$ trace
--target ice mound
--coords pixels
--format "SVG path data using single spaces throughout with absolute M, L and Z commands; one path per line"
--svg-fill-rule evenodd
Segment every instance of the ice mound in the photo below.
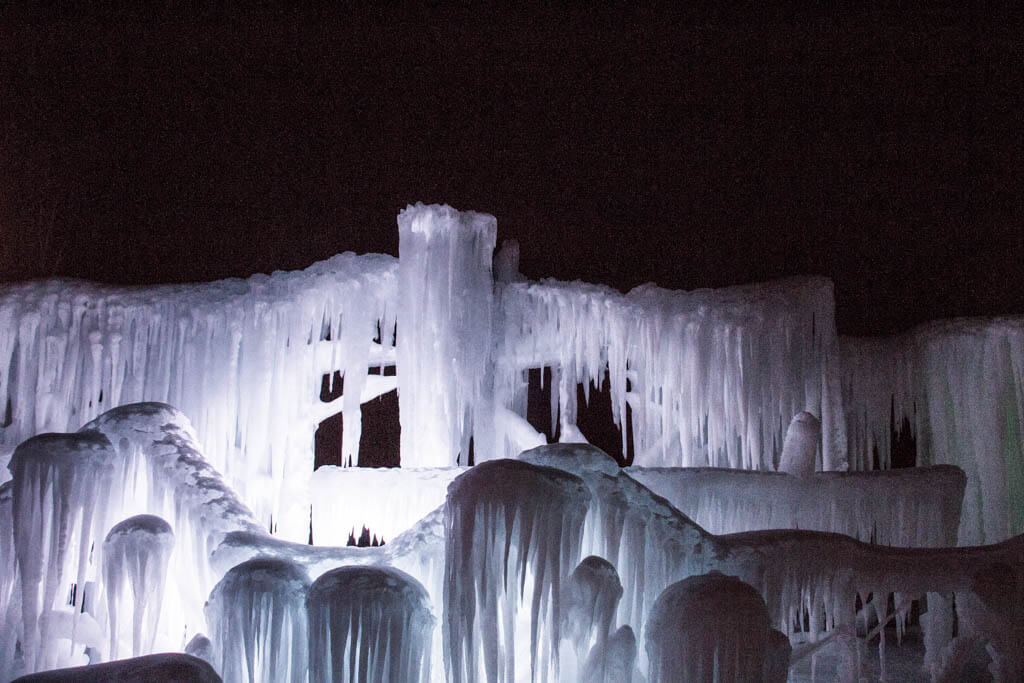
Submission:
M 310 581 L 305 571 L 294 563 L 279 559 L 256 558 L 233 567 L 215 586 L 205 607 L 205 611 L 212 639 L 212 662 L 226 682 L 303 680 L 307 671 L 307 620 L 305 604 Z
M 564 471 L 511 460 L 494 460 L 477 465 L 451 483 L 445 513 L 444 639 L 446 675 L 455 683 L 479 681 L 515 681 L 517 676 L 557 680 L 561 624 L 560 598 L 563 580 L 579 560 L 583 522 L 591 496 L 582 480 Z M 529 642 L 529 652 L 522 652 L 524 643 Z
M 102 570 L 107 600 L 108 627 L 110 634 L 109 657 L 117 660 L 122 626 L 118 617 L 122 612 L 119 604 L 131 604 L 131 637 L 133 658 L 152 651 L 161 612 L 168 564 L 174 544 L 174 535 L 170 525 L 155 515 L 142 514 L 131 517 L 116 524 L 107 534 L 102 551 Z
M 771 637 L 773 631 L 764 600 L 756 589 L 736 578 L 714 572 L 676 582 L 665 589 L 654 604 L 647 625 L 646 647 L 650 664 L 648 678 L 651 683 L 685 681 L 695 683 L 725 681 L 768 681 L 782 683 L 786 680 L 784 667 L 782 677 L 767 678 L 767 670 L 778 673 L 775 661 L 783 657 L 772 650 L 784 641 Z M 783 648 L 790 647 L 787 639 Z
M 524 451 L 515 458 L 532 464 L 562 469 L 575 472 L 585 471 L 590 472 L 599 472 L 615 476 L 620 469 L 614 458 L 597 447 L 587 443 L 559 443 L 543 445 Z
M 412 577 L 396 569 L 383 567 L 342 567 L 328 572 L 317 579 L 310 588 L 307 600 L 309 639 L 309 680 L 331 683 L 360 683 L 364 681 L 392 681 L 396 683 L 413 683 L 430 680 L 430 653 L 431 635 L 435 622 L 430 610 L 428 595 L 422 585 Z

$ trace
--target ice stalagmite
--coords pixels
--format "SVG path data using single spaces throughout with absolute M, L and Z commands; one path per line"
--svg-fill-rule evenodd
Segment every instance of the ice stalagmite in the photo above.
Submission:
M 790 474 L 803 477 L 812 475 L 815 470 L 815 459 L 820 439 L 820 422 L 813 414 L 803 411 L 794 416 L 788 427 L 783 444 L 778 470 Z
M 595 556 L 585 557 L 568 578 L 564 590 L 562 611 L 565 624 L 562 636 L 572 643 L 577 663 L 581 664 L 588 661 L 588 656 L 593 653 L 592 666 L 586 679 L 603 682 L 606 678 L 608 640 L 611 634 L 617 606 L 624 590 L 615 569 L 606 559 Z
M 378 681 L 397 683 L 413 683 L 430 680 L 430 643 L 435 621 L 430 611 L 428 595 L 422 585 L 412 577 L 396 569 L 384 567 L 345 566 L 328 572 L 317 579 L 310 588 L 307 601 L 309 637 L 309 680 L 327 683 L 368 683 Z
M 12 506 L 13 540 L 21 590 L 22 634 L 21 643 L 25 670 L 34 672 L 42 666 L 42 647 L 50 639 L 40 618 L 42 614 L 60 606 L 71 583 L 83 588 L 89 571 L 90 551 L 109 526 L 109 510 L 114 480 L 114 450 L 106 437 L 96 431 L 71 435 L 44 434 L 25 441 L 15 450 L 10 466 L 14 477 Z
M 120 522 L 109 531 L 103 544 L 102 555 L 102 570 L 108 610 L 108 628 L 110 636 L 110 657 L 117 660 L 122 627 L 131 624 L 132 657 L 151 653 L 161 614 L 167 568 L 174 543 L 174 535 L 169 523 L 154 515 L 143 514 L 134 516 Z M 132 614 L 129 624 L 122 617 Z M 121 608 L 131 604 L 130 612 Z
M 512 683 L 529 672 L 530 680 L 558 680 L 558 649 L 561 638 L 561 586 L 569 570 L 579 559 L 583 524 L 590 496 L 582 480 L 566 472 L 516 461 L 498 460 L 479 464 L 450 484 L 445 515 L 444 637 L 446 674 L 455 683 L 480 681 Z
M 289 560 L 260 557 L 244 562 L 229 570 L 213 589 L 205 608 L 213 648 L 212 663 L 226 682 L 263 681 L 303 681 L 307 671 L 307 623 L 305 603 L 310 582 L 304 569 Z
M 664 590 L 654 605 L 646 629 L 647 650 L 650 666 L 648 677 L 651 683 L 686 681 L 692 683 L 742 681 L 767 681 L 766 668 L 778 672 L 772 645 L 781 641 L 770 637 L 772 630 L 764 600 L 754 588 L 735 578 L 714 572 L 706 575 L 695 576 L 673 584 Z M 785 680 L 783 668 L 783 677 L 771 679 L 780 683 Z

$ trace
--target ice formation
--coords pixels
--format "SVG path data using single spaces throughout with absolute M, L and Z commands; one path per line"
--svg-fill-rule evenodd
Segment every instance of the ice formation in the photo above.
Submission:
M 563 575 L 578 559 L 584 518 L 590 495 L 580 479 L 557 469 L 531 466 L 518 461 L 498 460 L 475 466 L 451 483 L 445 508 L 446 558 L 444 590 L 444 636 L 446 673 L 451 681 L 516 681 L 517 672 L 529 672 L 530 679 L 557 680 L 561 627 L 560 594 Z
M 324 574 L 313 583 L 307 598 L 308 614 L 310 679 L 327 683 L 352 683 L 368 681 L 390 681 L 405 683 L 430 680 L 430 660 L 431 633 L 435 625 L 425 589 L 414 578 L 396 569 L 384 567 L 340 567 Z
M 304 570 L 296 564 L 280 559 L 256 558 L 237 565 L 227 572 L 214 588 L 205 607 L 207 621 L 212 639 L 212 662 L 225 681 L 302 681 L 306 675 L 308 666 L 306 602 L 310 581 Z
M 936 681 L 977 669 L 976 652 L 988 650 L 993 677 L 1011 681 L 1024 673 L 1019 645 L 1024 632 L 1024 318 L 943 321 L 882 341 L 837 338 L 831 282 L 819 277 L 684 293 L 645 285 L 625 294 L 598 285 L 528 280 L 518 273 L 518 243 L 494 253 L 496 221 L 490 216 L 416 204 L 399 215 L 400 258 L 343 254 L 302 271 L 198 285 L 122 288 L 71 281 L 31 282 L 0 287 L 0 462 L 7 460 L 13 480 L 0 485 L 0 678 L 127 655 L 183 650 L 213 664 L 227 680 L 384 677 L 400 680 L 638 680 L 656 678 L 657 600 L 670 585 L 716 571 L 743 580 L 763 601 L 769 625 L 765 653 L 791 651 L 794 668 L 830 650 L 836 678 L 865 676 L 865 650 L 876 651 L 879 676 L 891 671 L 893 627 L 898 641 L 918 611 L 925 649 L 922 665 Z M 402 468 L 358 469 L 363 403 L 398 386 Z M 576 399 L 606 382 L 629 468 L 585 442 Z M 551 418 L 561 443 L 552 445 L 528 420 L 528 371 L 551 369 Z M 340 412 L 344 421 L 339 467 L 313 468 L 312 437 L 320 420 Z M 893 471 L 890 443 L 905 419 L 916 441 L 916 468 Z M 372 548 L 339 547 L 364 525 L 387 544 Z M 316 390 L 337 371 L 343 378 L 339 398 L 322 402 Z M 785 658 L 761 654 L 770 679 L 784 677 Z M 118 672 L 170 661 L 140 659 L 102 665 Z M 698 633 L 702 654 L 730 639 Z M 736 592 L 712 590 L 708 605 Z
M 686 681 L 695 683 L 737 681 L 763 681 L 767 683 L 784 683 L 788 667 L 781 667 L 781 678 L 775 661 L 781 659 L 788 660 L 788 651 L 781 654 L 774 653 L 771 646 L 779 641 L 770 638 L 772 628 L 763 598 L 753 587 L 735 578 L 716 573 L 689 577 L 671 585 L 662 592 L 653 607 L 647 626 L 647 649 L 650 666 L 649 679 L 651 683 Z M 786 651 L 790 644 L 784 640 Z
M 102 573 L 107 599 L 108 628 L 110 636 L 109 658 L 118 659 L 121 632 L 118 621 L 120 602 L 130 601 L 132 605 L 131 637 L 133 658 L 152 651 L 162 606 L 167 568 L 174 543 L 174 535 L 169 523 L 154 515 L 145 514 L 134 516 L 120 522 L 110 529 L 103 543 L 102 552 Z

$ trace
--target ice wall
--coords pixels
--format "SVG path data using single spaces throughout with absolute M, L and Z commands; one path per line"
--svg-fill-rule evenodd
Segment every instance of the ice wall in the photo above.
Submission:
M 0 407 L 11 401 L 11 423 L 0 429 L 0 445 L 9 448 L 35 434 L 47 431 L 72 431 L 111 407 L 144 400 L 172 403 L 190 416 L 210 460 L 269 526 L 272 517 L 279 531 L 297 539 L 308 535 L 308 509 L 289 507 L 288 502 L 305 501 L 304 486 L 312 465 L 311 439 L 319 418 L 317 394 L 322 374 L 342 369 L 351 389 L 344 394 L 346 453 L 351 454 L 358 443 L 358 405 L 354 405 L 369 364 L 380 362 L 387 351 L 372 343 L 380 321 L 385 347 L 392 341 L 397 263 L 392 257 L 346 253 L 299 271 L 203 284 L 135 288 L 56 280 L 7 285 L 0 289 Z
M 892 419 L 898 424 L 908 417 L 917 441 L 918 464 L 952 464 L 961 467 L 968 476 L 959 535 L 960 544 L 993 543 L 1024 531 L 1024 318 L 948 320 L 924 325 L 902 336 L 886 340 L 842 339 L 842 390 L 851 463 L 860 468 L 871 468 L 873 450 L 877 449 L 882 468 L 889 464 L 889 432 Z
M 824 278 L 796 278 L 757 285 L 680 293 L 646 285 L 623 295 L 606 287 L 553 281 L 507 284 L 501 288 L 502 335 L 498 343 L 498 392 L 507 407 L 522 409 L 523 369 L 548 365 L 555 367 L 559 421 L 567 426 L 576 422 L 576 383 L 599 386 L 608 370 L 614 421 L 622 428 L 627 404 L 631 407 L 636 465 L 709 466 L 775 470 L 788 424 L 794 415 L 805 410 L 823 420 L 824 440 L 818 459 L 824 469 L 844 469 L 843 426 L 835 420 L 840 388 L 834 370 L 835 334 L 832 284 Z
M 398 291 L 399 340 L 397 348 L 402 464 L 411 467 L 442 467 L 468 463 L 470 438 L 478 433 L 477 441 L 492 442 L 488 403 L 491 395 L 490 362 L 492 346 L 492 258 L 496 237 L 496 218 L 472 212 L 460 212 L 449 207 L 418 204 L 406 208 L 398 216 L 400 257 Z M 461 464 L 455 461 L 461 453 Z
M 841 533 L 866 542 L 907 547 L 946 547 L 956 545 L 965 478 L 962 470 L 951 466 L 930 467 L 866 472 L 819 472 L 806 479 L 778 473 L 706 468 L 625 468 L 628 474 L 710 532 L 720 534 L 767 529 L 806 529 Z

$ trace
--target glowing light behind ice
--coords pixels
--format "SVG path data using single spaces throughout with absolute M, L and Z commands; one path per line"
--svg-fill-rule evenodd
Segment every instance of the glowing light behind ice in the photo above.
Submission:
M 205 284 L 123 288 L 68 281 L 32 282 L 0 288 L 0 403 L 12 402 L 12 423 L 0 429 L 0 443 L 10 448 L 31 435 L 47 431 L 71 431 L 113 406 L 142 401 L 169 402 L 190 415 L 211 462 L 268 524 L 272 516 L 281 532 L 297 539 L 308 533 L 308 511 L 301 502 L 312 459 L 309 443 L 320 414 L 316 394 L 322 374 L 342 369 L 354 390 L 346 393 L 346 452 L 352 454 L 358 441 L 358 406 L 352 406 L 366 372 L 378 320 L 385 331 L 382 342 L 389 346 L 394 325 L 395 259 L 381 255 L 358 256 L 348 253 L 311 266 L 307 270 Z
M 824 408 L 839 404 L 838 384 L 831 375 L 835 338 L 831 282 L 823 279 L 803 278 L 758 285 L 686 293 L 645 285 L 623 295 L 606 287 L 551 281 L 509 284 L 502 288 L 503 336 L 499 343 L 500 386 L 506 398 L 513 396 L 523 367 L 555 366 L 559 420 L 564 426 L 576 423 L 576 384 L 600 386 L 608 369 L 614 421 L 622 427 L 627 404 L 632 408 L 633 433 L 638 465 L 742 467 L 775 470 L 788 422 L 798 412 L 807 411 L 822 418 L 826 437 L 819 457 L 829 469 L 842 469 L 843 454 L 836 436 L 843 432 Z
M 107 597 L 108 630 L 110 635 L 109 657 L 117 660 L 122 630 L 126 626 L 130 627 L 133 658 L 153 651 L 163 601 L 167 569 L 174 542 L 173 531 L 166 521 L 153 515 L 136 515 L 116 524 L 108 533 L 103 543 L 102 554 L 102 568 L 103 582 Z M 119 603 L 131 603 L 132 621 L 128 624 L 119 623 Z

